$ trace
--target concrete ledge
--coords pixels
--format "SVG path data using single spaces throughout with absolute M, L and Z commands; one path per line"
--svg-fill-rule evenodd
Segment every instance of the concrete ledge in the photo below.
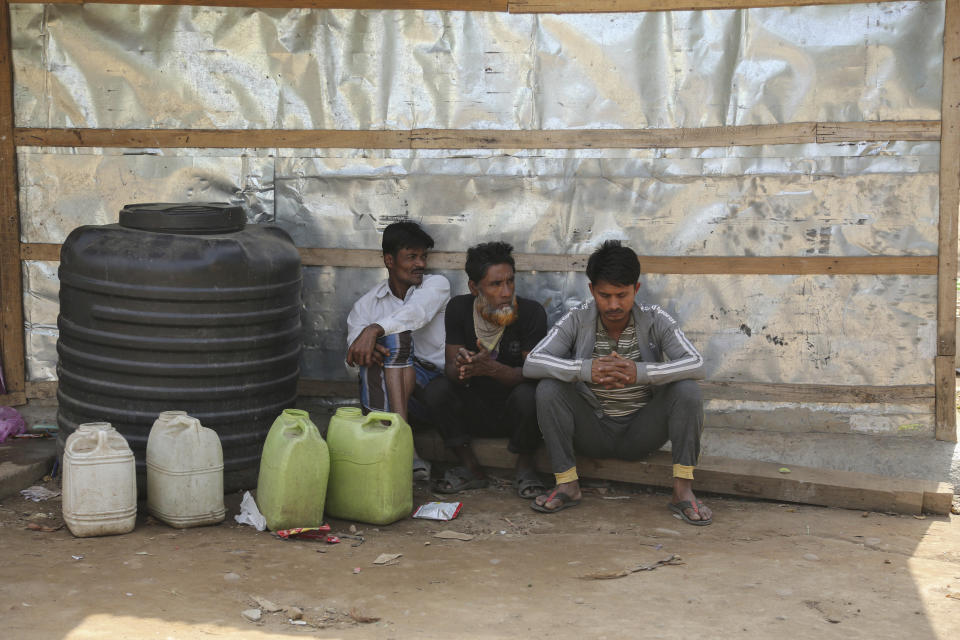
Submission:
M 939 514 L 949 514 L 954 488 L 948 484 L 908 478 L 895 478 L 871 474 L 710 456 L 704 456 L 695 472 L 696 487 L 714 493 L 862 510 L 916 514 L 926 511 Z M 660 451 L 641 461 L 578 458 L 577 464 L 579 475 L 586 477 L 666 487 L 672 486 L 672 461 L 669 453 Z M 473 443 L 474 452 L 483 466 L 498 468 L 514 468 L 516 456 L 508 451 L 506 439 L 476 439 Z M 455 460 L 454 456 L 448 452 L 435 432 L 415 434 L 415 443 L 419 456 L 431 460 Z M 548 474 L 551 467 L 542 449 L 537 456 L 537 469 Z
M 34 484 L 50 471 L 57 454 L 56 441 L 53 437 L 41 439 L 12 439 L 0 445 L 0 500 L 12 495 Z

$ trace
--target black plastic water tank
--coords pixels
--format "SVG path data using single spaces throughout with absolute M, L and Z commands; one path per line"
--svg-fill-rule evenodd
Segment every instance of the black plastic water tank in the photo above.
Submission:
M 226 492 L 255 486 L 261 449 L 271 423 L 282 410 L 295 404 L 302 340 L 300 316 L 301 271 L 298 251 L 285 231 L 271 225 L 246 225 L 242 208 L 222 203 L 128 205 L 120 213 L 119 224 L 77 227 L 61 248 L 58 355 L 60 445 L 83 422 L 108 421 L 126 437 L 134 452 L 142 485 L 147 436 L 160 411 L 184 410 L 220 435 L 224 455 Z

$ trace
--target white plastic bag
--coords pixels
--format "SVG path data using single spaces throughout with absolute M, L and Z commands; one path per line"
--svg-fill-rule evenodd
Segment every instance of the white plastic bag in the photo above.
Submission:
M 57 491 L 52 491 L 41 486 L 36 485 L 20 491 L 21 495 L 26 499 L 35 502 L 43 501 L 61 495 L 61 492 Z
M 266 528 L 266 519 L 260 512 L 251 493 L 245 492 L 241 502 L 241 513 L 235 516 L 235 520 L 241 524 L 248 524 L 254 527 L 259 531 L 264 531 Z

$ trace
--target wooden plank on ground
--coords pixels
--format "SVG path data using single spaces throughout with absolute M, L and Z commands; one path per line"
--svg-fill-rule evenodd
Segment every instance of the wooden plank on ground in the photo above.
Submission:
M 836 4 L 853 4 L 865 2 L 868 0 L 648 0 L 509 0 L 509 12 L 514 13 L 576 13 L 599 12 L 633 12 L 743 9 L 788 6 L 829 5 Z M 885 2 L 891 0 L 879 0 Z
M 17 167 L 16 149 L 13 140 L 14 123 L 13 108 L 13 79 L 9 9 L 8 3 L 4 0 L 0 5 L 0 362 L 3 368 L 6 390 L 10 395 L 7 402 L 21 404 L 25 383 L 25 364 L 21 266 L 19 258 L 20 228 L 18 205 Z
M 927 481 L 924 484 L 923 511 L 929 513 L 942 514 L 946 514 L 950 513 L 953 500 L 953 487 L 950 483 Z
M 796 384 L 720 381 L 701 381 L 700 385 L 705 399 L 739 400 L 746 399 L 757 401 L 851 403 L 906 403 L 934 399 L 936 391 L 936 385 L 917 385 L 883 386 Z
M 942 100 L 941 105 L 942 131 L 940 149 L 939 202 L 938 297 L 937 326 L 938 333 L 937 356 L 956 355 L 956 344 L 955 325 L 957 290 L 958 213 L 960 213 L 960 0 L 946 0 L 945 9 Z
M 705 456 L 695 471 L 695 487 L 703 491 L 746 497 L 864 510 L 918 514 L 922 512 L 927 494 L 926 504 L 933 509 L 943 509 L 948 492 L 952 499 L 952 487 L 944 483 L 937 485 L 921 480 L 887 477 L 871 474 L 801 467 L 789 465 L 790 473 L 781 473 L 782 464 L 717 457 Z M 669 453 L 657 452 L 645 460 L 631 462 L 622 460 L 577 458 L 578 473 L 584 477 L 665 487 L 672 487 L 672 461 Z M 473 443 L 474 451 L 483 467 L 513 469 L 516 456 L 508 451 L 506 439 L 476 439 Z M 434 431 L 415 434 L 415 445 L 420 456 L 432 460 L 454 460 Z M 538 471 L 549 473 L 550 467 L 542 449 L 537 458 Z
M 955 355 L 937 356 L 935 362 L 936 403 L 935 434 L 936 439 L 949 442 L 957 442 L 956 373 Z
M 46 381 L 34 382 L 28 381 L 26 384 L 26 395 L 27 399 L 49 399 L 56 398 L 58 385 L 58 381 Z
M 301 378 L 298 382 L 298 395 L 309 397 L 326 397 L 349 398 L 357 398 L 359 391 L 359 383 L 356 381 L 326 381 Z M 344 352 L 346 352 L 346 345 L 344 345 Z

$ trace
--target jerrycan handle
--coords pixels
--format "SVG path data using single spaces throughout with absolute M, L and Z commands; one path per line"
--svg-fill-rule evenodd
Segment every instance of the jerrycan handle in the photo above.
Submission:
M 104 430 L 96 431 L 96 437 L 97 441 L 93 448 L 86 451 L 76 451 L 76 448 L 80 440 L 75 440 L 71 443 L 69 448 L 71 454 L 80 457 L 88 457 L 98 453 L 103 453 L 108 447 L 109 432 Z
M 284 425 L 282 432 L 284 437 L 291 438 L 303 437 L 306 433 L 306 427 L 300 420 Z
M 361 426 L 364 427 L 375 426 L 379 426 L 383 428 L 393 427 L 397 426 L 399 419 L 398 414 L 390 412 L 376 411 L 370 411 Z M 390 422 L 389 426 L 382 425 L 380 421 Z
M 189 430 L 199 435 L 199 421 L 191 417 L 186 412 L 174 411 L 166 412 L 166 416 L 160 415 L 166 418 L 166 424 L 169 428 L 174 429 L 181 433 Z

